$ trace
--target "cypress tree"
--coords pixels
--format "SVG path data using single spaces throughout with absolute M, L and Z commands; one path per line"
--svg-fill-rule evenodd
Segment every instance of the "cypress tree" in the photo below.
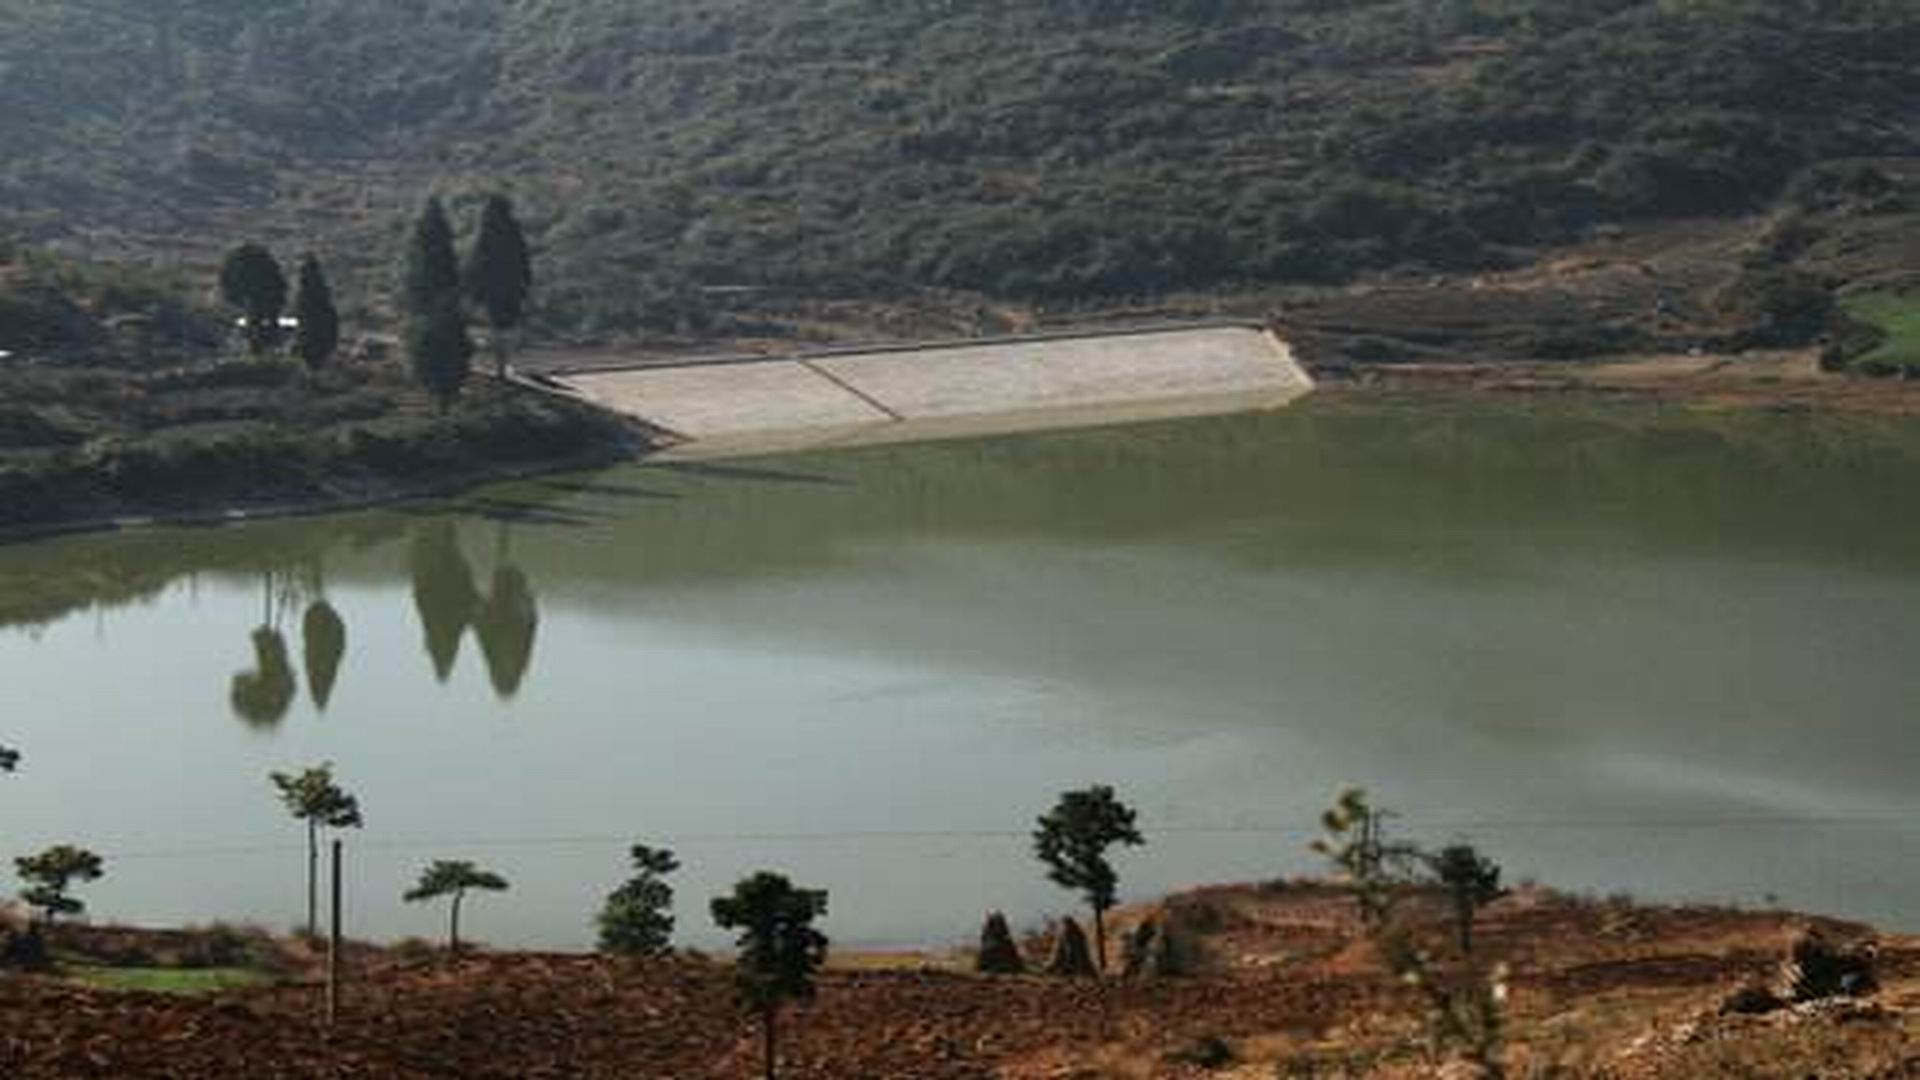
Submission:
M 466 328 L 457 292 L 446 292 L 425 309 L 412 315 L 406 327 L 406 348 L 415 377 L 434 397 L 443 413 L 448 409 L 469 375 L 474 347 Z
M 293 349 L 311 371 L 317 371 L 326 365 L 339 347 L 339 317 L 328 281 L 317 257 L 309 254 L 302 261 L 295 303 L 295 311 L 298 323 Z
M 429 200 L 414 226 L 404 269 L 403 296 L 407 313 L 411 318 L 433 313 L 445 298 L 452 297 L 457 307 L 460 288 L 460 278 L 450 225 L 442 201 L 436 197 Z
M 465 269 L 464 282 L 467 297 L 488 313 L 498 374 L 505 376 L 507 361 L 507 335 L 522 322 L 533 280 L 529 252 L 522 229 L 514 216 L 510 200 L 499 194 L 489 196 L 484 206 L 478 237 Z

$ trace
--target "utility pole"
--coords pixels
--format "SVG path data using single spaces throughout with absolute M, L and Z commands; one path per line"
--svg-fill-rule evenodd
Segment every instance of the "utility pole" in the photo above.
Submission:
M 342 840 L 334 839 L 331 843 L 331 905 L 326 990 L 326 1018 L 329 1026 L 334 1025 L 338 1016 L 342 943 Z

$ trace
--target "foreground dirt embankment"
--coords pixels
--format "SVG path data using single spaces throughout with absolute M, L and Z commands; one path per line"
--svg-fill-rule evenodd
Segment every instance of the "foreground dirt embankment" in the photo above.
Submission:
M 1417 993 L 1387 976 L 1357 932 L 1350 900 L 1319 885 L 1202 889 L 1122 919 L 1170 912 L 1197 937 L 1198 974 L 1130 981 L 971 976 L 959 959 L 856 957 L 824 977 L 816 1002 L 793 1011 L 784 1027 L 784 1077 L 1049 1078 L 1435 1076 L 1444 1056 L 1429 1052 Z M 318 992 L 308 984 L 194 999 L 83 990 L 41 977 L 0 977 L 0 1073 L 10 1077 L 743 1077 L 757 1075 L 758 1031 L 734 1009 L 725 965 L 695 957 L 637 965 L 584 956 L 498 953 L 453 962 L 360 956 L 339 1027 L 327 1029 L 317 1020 Z M 1878 993 L 1785 1009 L 1761 1016 L 1720 1014 L 1729 989 L 1775 972 L 1786 939 L 1811 924 L 1838 938 L 1861 938 L 1866 928 L 1790 915 L 1574 901 L 1524 890 L 1487 909 L 1478 935 L 1483 958 L 1512 965 L 1507 1055 L 1512 1075 L 1627 1077 L 1920 1077 L 1920 938 L 1881 937 Z

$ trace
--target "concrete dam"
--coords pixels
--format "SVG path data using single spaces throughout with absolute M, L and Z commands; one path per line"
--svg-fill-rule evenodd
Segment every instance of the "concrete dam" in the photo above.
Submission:
M 549 368 L 542 383 L 612 410 L 643 419 L 680 440 L 666 455 L 703 458 L 994 434 L 1261 410 L 1280 407 L 1312 389 L 1312 382 L 1285 342 L 1262 325 L 1251 323 L 1209 324 L 814 352 L 800 354 Z

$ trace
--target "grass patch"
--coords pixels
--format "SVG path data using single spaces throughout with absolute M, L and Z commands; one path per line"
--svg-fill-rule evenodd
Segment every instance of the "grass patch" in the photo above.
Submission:
M 1878 347 L 1852 360 L 1855 367 L 1868 371 L 1897 369 L 1920 374 L 1920 297 L 1882 293 L 1852 297 L 1844 301 L 1845 310 L 1855 318 L 1871 324 L 1883 332 L 1886 338 Z
M 195 969 L 86 966 L 68 966 L 63 973 L 68 981 L 95 989 L 189 995 L 209 994 L 268 985 L 274 981 L 271 975 L 248 968 L 207 968 Z

